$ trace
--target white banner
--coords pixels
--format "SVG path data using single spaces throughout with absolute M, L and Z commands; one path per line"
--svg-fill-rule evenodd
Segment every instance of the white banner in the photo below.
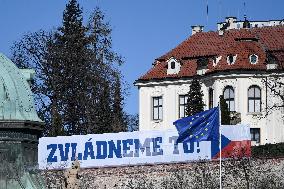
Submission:
M 39 169 L 61 169 L 70 167 L 72 162 L 77 158 L 80 162 L 80 166 L 83 168 L 109 166 L 136 165 L 139 164 L 153 164 L 160 163 L 181 162 L 197 160 L 211 159 L 211 141 L 203 141 L 199 143 L 192 143 L 176 144 L 176 140 L 178 135 L 175 130 L 170 130 L 166 131 L 148 131 L 117 133 L 96 134 L 68 136 L 48 137 L 39 138 L 38 155 Z
M 81 168 L 115 166 L 122 166 L 142 164 L 148 164 L 167 163 L 217 159 L 220 151 L 218 141 L 206 141 L 191 143 L 182 143 L 176 144 L 176 140 L 178 135 L 176 130 L 169 130 L 165 131 L 142 131 L 118 133 L 95 134 L 52 137 L 44 137 L 39 139 L 38 154 L 39 169 L 58 169 L 69 168 L 74 160 L 79 159 Z M 249 157 L 251 153 L 250 148 L 250 127 L 247 125 L 224 125 L 220 127 L 222 135 L 222 158 L 231 158 L 235 156 L 240 157 L 244 156 Z

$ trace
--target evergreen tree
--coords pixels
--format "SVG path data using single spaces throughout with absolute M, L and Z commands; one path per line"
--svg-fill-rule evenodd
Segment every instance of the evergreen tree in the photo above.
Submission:
M 227 103 L 226 102 L 223 96 L 224 95 L 220 95 L 219 100 L 220 98 L 220 102 L 221 118 L 221 124 L 224 125 L 229 125 L 230 123 L 230 114 Z
M 123 59 L 112 50 L 111 30 L 109 24 L 105 22 L 103 13 L 97 7 L 91 16 L 86 27 L 83 24 L 82 10 L 76 0 L 70 0 L 66 6 L 63 16 L 63 24 L 54 32 L 47 33 L 43 31 L 27 34 L 21 41 L 16 43 L 13 47 L 13 60 L 19 67 L 26 68 L 34 68 L 36 71 L 36 81 L 32 84 L 32 89 L 35 94 L 37 107 L 40 117 L 46 122 L 45 134 L 50 136 L 80 134 L 114 132 L 125 131 L 125 114 L 123 111 L 123 91 L 121 88 L 121 76 L 116 66 L 123 63 Z M 115 128 L 114 123 L 118 124 Z
M 109 24 L 105 22 L 103 13 L 101 12 L 99 8 L 96 8 L 93 14 L 90 16 L 88 26 L 88 47 L 90 60 L 91 64 L 90 64 L 88 73 L 89 81 L 93 81 L 93 87 L 98 87 L 92 91 L 91 87 L 91 93 L 95 96 L 101 97 L 97 102 L 98 102 L 95 108 L 97 108 L 99 113 L 95 114 L 99 121 L 97 121 L 99 133 L 110 132 L 118 132 L 125 131 L 126 129 L 124 118 L 123 105 L 123 95 L 121 87 L 121 76 L 118 70 L 114 66 L 114 64 L 120 65 L 123 63 L 122 58 L 113 51 L 112 48 L 111 30 Z M 103 100 L 101 95 L 105 96 Z M 104 90 L 106 90 L 105 92 L 99 93 Z M 108 111 L 102 111 L 100 110 L 107 110 Z M 109 89 L 105 89 L 106 86 Z M 108 85 L 104 84 L 108 83 Z
M 113 109 L 113 129 L 111 130 L 119 132 L 120 131 L 127 131 L 126 120 L 124 120 L 123 103 L 123 97 L 121 91 L 121 84 L 119 76 L 116 73 L 116 79 L 114 89 Z
M 203 94 L 203 93 L 201 90 L 201 85 L 197 79 L 193 79 L 192 83 L 191 83 L 189 92 L 188 93 L 188 98 L 186 108 L 186 112 L 187 116 L 191 116 L 202 111 L 204 111 Z
M 54 58 L 54 62 L 59 63 L 61 68 L 61 73 L 64 78 L 63 82 L 58 83 L 60 90 L 61 109 L 60 110 L 63 122 L 63 127 L 67 128 L 67 134 L 69 135 L 82 133 L 82 128 L 86 126 L 84 114 L 85 103 L 86 97 L 85 99 L 86 81 L 85 74 L 87 71 L 86 62 L 87 64 L 87 39 L 85 33 L 86 30 L 82 22 L 82 11 L 78 4 L 76 0 L 71 0 L 66 6 L 66 8 L 63 14 L 63 26 L 58 29 L 58 32 L 55 33 L 54 45 L 58 52 Z
M 95 128 L 95 133 L 106 133 L 113 132 L 112 128 L 113 120 L 113 116 L 111 106 L 111 101 L 110 87 L 108 81 L 105 81 L 103 84 L 101 92 L 100 91 L 98 102 L 97 116 L 97 128 Z

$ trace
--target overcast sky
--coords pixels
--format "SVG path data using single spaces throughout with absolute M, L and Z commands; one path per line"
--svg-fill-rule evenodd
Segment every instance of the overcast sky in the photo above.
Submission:
M 129 95 L 125 102 L 125 110 L 129 113 L 133 114 L 138 113 L 138 90 L 132 83 L 149 69 L 156 58 L 170 50 L 190 36 L 191 32 L 191 26 L 198 24 L 205 26 L 205 31 L 216 30 L 216 23 L 223 21 L 226 16 L 235 16 L 243 20 L 243 16 L 246 12 L 249 20 L 261 20 L 284 19 L 284 14 L 283 10 L 284 4 L 284 0 L 246 0 L 244 8 L 244 0 L 208 0 L 208 20 L 206 14 L 206 10 L 207 0 L 106 0 L 79 0 L 81 7 L 83 7 L 85 21 L 97 5 L 103 10 L 113 30 L 112 36 L 114 50 L 125 58 L 125 64 L 120 68 L 123 74 L 130 87 L 128 91 Z M 14 42 L 20 39 L 25 33 L 38 31 L 39 29 L 50 30 L 56 28 L 61 24 L 63 11 L 68 0 L 0 0 L 0 52 L 10 57 L 10 48 Z

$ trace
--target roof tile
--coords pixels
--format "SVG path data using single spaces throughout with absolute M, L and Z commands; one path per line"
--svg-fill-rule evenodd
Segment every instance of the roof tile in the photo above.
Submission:
M 284 69 L 284 26 L 272 26 L 274 27 L 269 27 L 246 29 L 234 29 L 225 31 L 223 35 L 219 35 L 218 32 L 202 32 L 194 34 L 176 47 L 157 59 L 160 63 L 155 64 L 146 74 L 139 78 L 139 80 L 145 80 L 169 78 L 175 78 L 188 77 L 196 75 L 197 65 L 197 59 L 200 57 L 205 57 L 209 58 L 208 68 L 207 73 L 230 70 L 242 69 L 249 70 L 247 69 L 258 70 L 266 70 L 266 61 L 267 53 L 269 52 L 274 55 L 280 64 L 279 68 Z M 178 74 L 167 75 L 167 65 L 166 60 L 171 57 L 174 57 L 182 63 L 181 69 Z M 227 55 L 237 55 L 237 58 L 234 64 L 230 65 L 227 62 Z M 251 64 L 249 61 L 249 55 L 254 54 L 258 55 L 258 60 L 257 64 Z M 213 66 L 213 57 L 223 56 L 216 66 Z

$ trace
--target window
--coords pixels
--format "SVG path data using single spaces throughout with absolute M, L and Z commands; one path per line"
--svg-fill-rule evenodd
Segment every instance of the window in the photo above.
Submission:
M 237 55 L 228 55 L 227 58 L 227 63 L 230 65 L 235 63 Z
M 256 143 L 260 143 L 260 128 L 251 128 L 250 131 L 251 137 L 251 141 L 255 141 Z
M 251 86 L 250 88 L 249 86 L 248 93 L 248 112 L 261 112 L 261 89 L 257 86 Z
M 224 95 L 224 98 L 227 104 L 228 104 L 228 108 L 230 112 L 235 111 L 235 103 L 234 94 L 234 90 L 232 86 L 229 86 L 225 87 L 223 95 Z
M 209 88 L 209 108 L 213 108 L 213 89 L 211 88 Z
M 171 69 L 175 69 L 175 62 L 173 60 L 171 63 Z
M 214 57 L 213 60 L 213 65 L 214 67 L 218 64 L 222 57 L 223 56 L 217 56 L 219 57 Z
M 163 104 L 162 97 L 160 96 L 158 97 L 153 97 L 153 120 L 162 120 L 162 118 Z
M 179 95 L 179 118 L 187 117 L 186 116 L 186 106 L 188 98 L 188 96 L 186 95 Z
M 178 60 L 173 57 L 169 58 L 166 62 L 167 62 L 167 75 L 176 74 L 178 74 L 180 70 L 181 66 L 181 64 Z
M 209 61 L 209 59 L 204 57 L 197 59 L 197 69 L 207 69 Z
M 256 64 L 258 61 L 258 56 L 254 54 L 252 55 L 250 55 L 249 58 L 251 64 Z

